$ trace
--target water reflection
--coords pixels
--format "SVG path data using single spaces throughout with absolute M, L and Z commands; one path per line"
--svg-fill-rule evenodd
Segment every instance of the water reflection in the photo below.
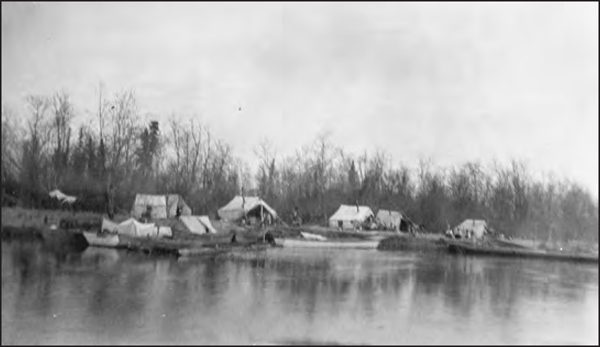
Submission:
M 356 250 L 339 251 L 274 249 L 229 259 L 177 259 L 172 257 L 156 258 L 140 254 L 110 249 L 87 248 L 83 251 L 60 251 L 38 242 L 2 241 L 2 343 L 80 343 L 89 344 L 140 343 L 199 344 L 222 343 L 304 342 L 401 344 L 406 343 L 598 343 L 598 268 L 588 265 L 518 259 L 458 257 L 454 256 Z

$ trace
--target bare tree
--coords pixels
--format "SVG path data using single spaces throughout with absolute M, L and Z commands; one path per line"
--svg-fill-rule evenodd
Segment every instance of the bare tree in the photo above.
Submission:
M 2 140 L 1 147 L 2 153 L 1 157 L 2 167 L 2 184 L 4 188 L 9 181 L 16 181 L 19 175 L 21 168 L 20 158 L 22 155 L 22 146 L 20 138 L 23 136 L 23 129 L 17 121 L 17 118 L 13 111 L 2 105 Z
M 33 206 L 38 206 L 40 201 L 38 194 L 40 190 L 44 189 L 49 190 L 51 188 L 46 169 L 48 164 L 47 146 L 49 141 L 51 129 L 49 122 L 48 111 L 51 104 L 48 98 L 41 96 L 28 96 L 27 101 L 31 112 L 31 116 L 27 123 L 27 136 L 23 148 L 23 159 L 21 167 L 23 171 L 21 175 L 22 182 L 26 189 L 26 197 Z
M 256 178 L 259 184 L 259 190 L 262 195 L 269 200 L 273 200 L 275 196 L 274 192 L 278 190 L 276 172 L 276 152 L 272 143 L 267 138 L 263 138 L 259 143 L 258 147 L 253 150 L 259 161 L 258 172 Z
M 115 206 L 115 194 L 117 187 L 127 183 L 126 179 L 133 170 L 134 166 L 134 152 L 139 119 L 136 101 L 133 91 L 126 91 L 115 95 L 114 99 L 110 101 L 110 107 L 108 111 L 108 123 L 106 129 L 108 132 L 107 138 L 101 138 L 101 141 L 105 141 L 106 174 L 104 178 L 107 201 L 107 206 L 110 216 L 114 213 L 117 206 Z M 99 109 L 101 112 L 103 108 L 101 105 Z M 98 116 L 102 120 L 104 116 Z
M 52 155 L 52 182 L 55 187 L 59 187 L 65 179 L 64 175 L 68 168 L 68 159 L 70 154 L 71 126 L 71 122 L 74 117 L 73 106 L 69 99 L 69 95 L 65 92 L 55 94 L 52 99 L 53 120 L 52 128 L 54 143 L 54 149 Z

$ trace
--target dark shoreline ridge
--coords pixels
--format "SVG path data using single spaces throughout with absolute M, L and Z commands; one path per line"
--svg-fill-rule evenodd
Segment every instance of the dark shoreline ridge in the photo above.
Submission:
M 511 247 L 488 243 L 488 245 L 446 239 L 442 237 L 435 239 L 429 239 L 417 237 L 410 237 L 392 236 L 381 241 L 377 249 L 388 251 L 402 251 L 406 250 L 419 251 L 436 251 L 447 252 L 451 254 L 464 255 L 489 256 L 495 256 L 519 258 L 535 258 L 539 259 L 594 263 L 598 264 L 599 260 L 598 255 L 585 254 L 565 253 L 553 251 L 553 252 L 529 249 L 517 246 Z

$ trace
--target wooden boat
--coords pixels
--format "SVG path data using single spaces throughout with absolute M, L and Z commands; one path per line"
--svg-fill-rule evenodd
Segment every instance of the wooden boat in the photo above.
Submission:
M 289 239 L 275 238 L 276 245 L 279 245 L 285 248 L 333 248 L 356 249 L 376 249 L 379 243 L 379 240 L 345 240 L 341 239 L 335 240 L 318 241 L 301 239 L 295 239 L 287 238 Z
M 265 249 L 274 246 L 261 240 L 244 240 L 241 242 L 232 243 L 230 237 L 220 240 L 210 240 L 210 241 L 199 239 L 190 239 L 184 240 L 180 239 L 160 238 L 148 238 L 125 235 L 120 235 L 119 245 L 123 247 L 131 250 L 154 254 L 165 254 L 191 256 L 192 255 L 216 255 L 236 251 L 242 251 L 244 252 L 252 250 Z
M 178 250 L 178 254 L 181 256 L 214 256 L 226 254 L 234 254 L 265 250 L 274 246 L 267 243 L 258 243 L 249 245 L 239 244 L 225 244 L 217 246 L 189 248 L 183 248 Z
M 91 231 L 83 231 L 83 235 L 87 241 L 90 246 L 105 247 L 110 247 L 115 248 L 119 246 L 119 235 L 114 233 L 99 232 Z

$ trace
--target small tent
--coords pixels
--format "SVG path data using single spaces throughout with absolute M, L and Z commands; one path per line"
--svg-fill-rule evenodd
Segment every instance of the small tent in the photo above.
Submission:
M 380 209 L 378 212 L 376 217 L 378 221 L 386 226 L 390 230 L 394 230 L 398 231 L 409 232 L 416 229 L 415 224 L 404 214 L 400 212 L 388 210 Z
M 180 219 L 190 232 L 196 234 L 217 233 L 216 229 L 212 225 L 208 217 L 206 216 L 181 216 Z
M 57 189 L 52 191 L 49 194 L 50 197 L 55 198 L 59 201 L 64 204 L 65 203 L 71 204 L 75 202 L 77 198 L 76 197 L 67 195 L 61 192 L 61 191 Z
M 455 234 L 459 234 L 463 237 L 480 239 L 487 233 L 489 229 L 487 225 L 486 221 L 482 220 L 466 219 L 462 223 L 455 227 Z
M 131 218 L 118 224 L 103 218 L 102 227 L 102 231 L 138 237 L 150 237 L 155 238 L 172 236 L 172 231 L 170 227 L 166 226 L 159 226 L 153 223 L 141 223 L 132 218 Z
M 330 227 L 338 227 L 344 229 L 354 229 L 357 225 L 366 221 L 370 218 L 374 218 L 375 217 L 372 211 L 368 206 L 346 205 L 341 205 L 338 209 L 329 219 L 329 223 Z
M 377 214 L 376 219 L 381 223 L 389 230 L 394 230 L 399 231 L 403 217 L 401 213 L 397 211 L 395 211 L 380 209 Z
M 277 216 L 276 211 L 269 206 L 266 202 L 258 197 L 252 197 L 236 196 L 226 205 L 218 210 L 218 214 L 221 219 L 228 221 L 236 221 L 244 217 L 256 217 L 260 219 L 269 213 L 274 220 Z
M 132 211 L 133 218 L 140 219 L 147 215 L 152 219 L 172 218 L 176 216 L 178 206 L 182 216 L 191 215 L 191 209 L 180 196 L 175 194 L 165 195 L 157 195 L 137 194 Z

